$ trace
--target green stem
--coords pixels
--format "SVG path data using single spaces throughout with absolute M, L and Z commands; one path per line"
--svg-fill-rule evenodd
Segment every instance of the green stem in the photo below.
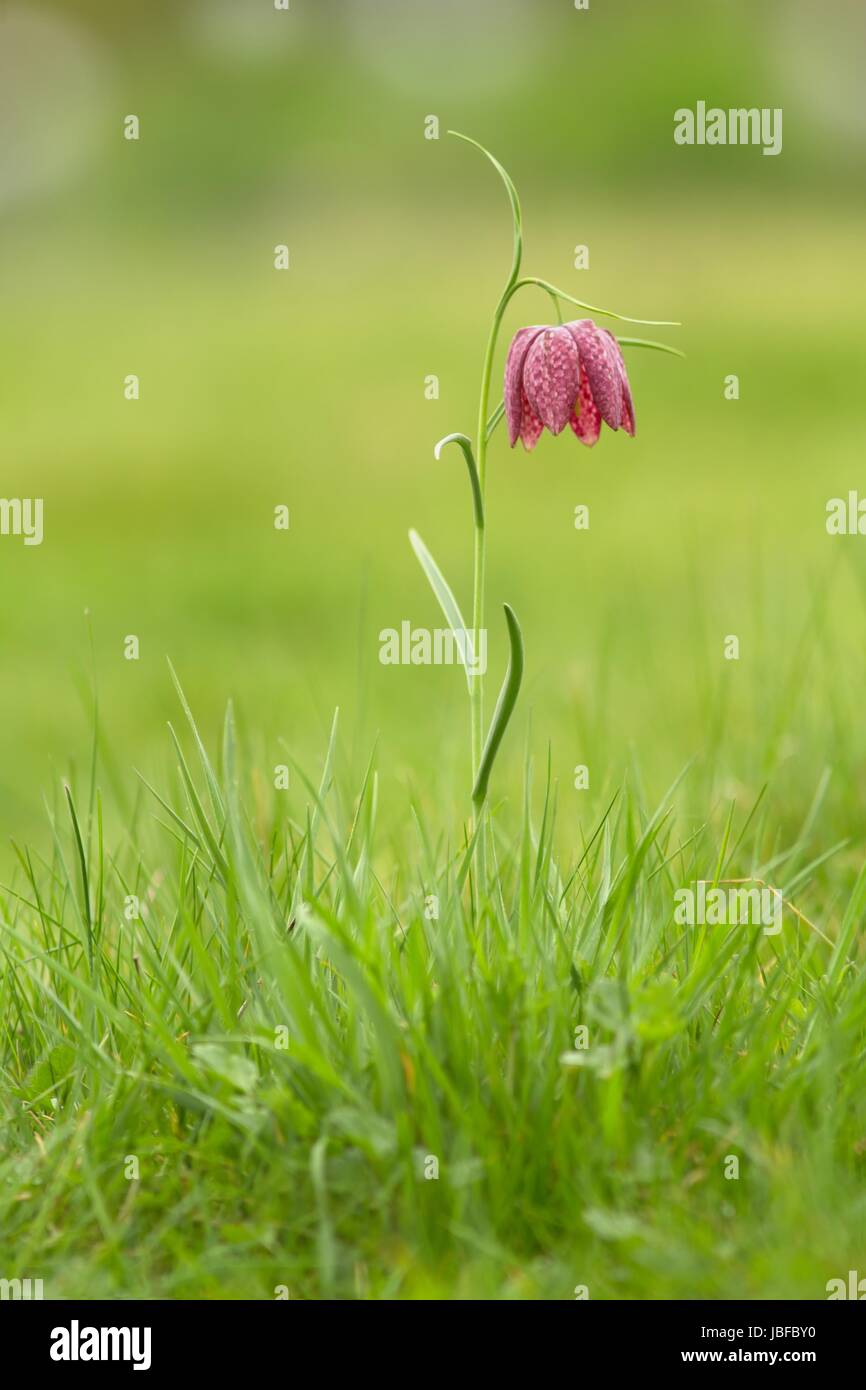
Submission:
M 516 238 L 512 271 L 496 307 L 488 338 L 481 375 L 481 394 L 478 403 L 478 432 L 475 444 L 475 461 L 478 465 L 478 484 L 481 490 L 481 518 L 475 517 L 474 580 L 473 591 L 473 624 L 475 652 L 481 652 L 481 632 L 484 627 L 484 588 L 487 569 L 487 532 L 484 521 L 487 516 L 487 463 L 488 421 L 493 365 L 502 320 L 517 283 L 517 276 L 520 272 L 520 244 Z M 480 672 L 474 678 L 470 696 L 471 708 L 471 743 L 473 747 L 473 785 L 481 766 L 481 752 L 484 747 L 484 676 Z M 484 799 L 475 804 L 475 815 L 480 815 Z
M 486 462 L 487 458 L 489 401 L 492 369 L 502 318 L 513 291 L 519 269 L 518 258 L 495 311 L 484 358 L 478 416 L 477 445 L 477 463 L 482 515 L 476 518 L 474 542 L 473 626 L 475 651 L 479 652 L 485 612 L 486 542 Z M 474 677 L 471 695 L 472 745 L 472 762 L 473 784 L 478 775 L 484 737 L 484 677 L 479 673 Z M 483 803 L 479 803 L 475 810 L 480 812 Z
M 518 280 L 522 256 L 522 217 L 518 195 L 510 176 L 496 158 L 477 141 L 456 131 L 448 132 L 478 149 L 492 164 L 503 182 L 511 208 L 513 223 L 513 245 L 512 264 L 508 279 L 495 311 L 483 362 L 476 441 L 476 457 L 481 507 L 476 507 L 474 535 L 474 570 L 472 619 L 476 657 L 481 652 L 481 635 L 484 627 L 485 611 L 486 545 L 486 469 L 490 383 L 499 331 L 504 313 Z M 479 773 L 484 743 L 484 677 L 480 671 L 474 675 L 470 695 L 472 769 L 474 788 Z M 486 858 L 483 832 L 478 839 L 478 867 L 480 887 L 483 896 L 486 878 Z M 472 802 L 476 826 L 483 810 L 484 794 Z
M 501 400 L 487 422 L 486 431 L 486 438 L 489 440 L 501 420 L 504 416 L 504 400 Z
M 474 546 L 473 626 L 476 657 L 480 650 L 485 617 L 486 539 L 486 466 L 488 439 L 491 432 L 488 427 L 489 401 L 492 369 L 502 318 L 516 287 L 520 261 L 520 245 L 516 237 L 514 262 L 511 274 L 495 311 L 484 360 L 479 404 L 477 438 L 477 467 L 481 502 L 480 522 L 476 514 Z M 486 798 L 486 779 L 478 783 L 484 744 L 484 676 L 479 670 L 474 676 L 470 693 L 471 737 L 473 788 L 481 788 L 473 794 L 473 816 L 476 827 L 480 824 Z M 477 874 L 480 901 L 485 897 L 487 880 L 486 843 L 483 827 L 477 842 Z

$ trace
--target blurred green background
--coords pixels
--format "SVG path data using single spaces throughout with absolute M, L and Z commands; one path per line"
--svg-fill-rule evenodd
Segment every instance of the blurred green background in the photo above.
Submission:
M 687 361 L 631 350 L 628 359 L 639 425 L 636 441 L 606 432 L 591 452 L 566 433 L 527 456 L 497 432 L 489 461 L 490 682 L 497 687 L 506 656 L 497 605 L 512 602 L 527 639 L 526 690 L 497 774 L 497 793 L 516 788 L 525 737 L 565 787 L 565 825 L 587 816 L 634 759 L 657 795 L 694 758 L 695 815 L 707 812 L 706 794 L 751 796 L 772 773 L 780 816 L 799 821 L 825 766 L 836 767 L 838 829 L 851 832 L 852 793 L 864 811 L 865 537 L 829 538 L 825 502 L 866 484 L 863 462 L 864 8 L 843 0 L 697 4 L 540 0 L 293 0 L 286 14 L 266 0 L 27 0 L 0 8 L 0 496 L 45 498 L 43 546 L 0 536 L 0 836 L 31 835 L 62 774 L 88 763 L 91 682 L 98 688 L 109 802 L 135 795 L 134 767 L 159 781 L 169 761 L 165 721 L 177 712 L 164 658 L 171 656 L 203 729 L 212 740 L 231 695 L 263 776 L 290 751 L 315 768 L 335 704 L 343 709 L 343 763 L 356 776 L 379 733 L 383 818 L 397 829 L 406 821 L 406 785 L 448 825 L 466 811 L 468 712 L 459 670 L 379 665 L 380 628 L 442 623 L 405 535 L 415 525 L 469 609 L 472 510 L 462 460 L 431 452 L 445 432 L 473 431 L 484 339 L 511 257 L 508 207 L 492 169 L 444 130 L 464 129 L 492 149 L 510 170 L 523 198 L 527 273 L 544 276 L 581 298 L 641 317 L 683 320 L 663 335 L 688 351 Z M 775 159 L 752 147 L 682 148 L 673 143 L 673 111 L 697 103 L 784 108 L 784 148 Z M 510 309 L 506 330 L 550 317 L 547 298 L 529 290 Z M 574 764 L 590 765 L 590 792 L 571 791 Z M 275 244 L 289 244 L 291 270 L 274 271 Z M 740 662 L 722 659 L 726 634 L 740 637 Z M 590 531 L 574 531 L 576 504 L 590 505 Z M 126 374 L 140 375 L 140 400 L 123 399 Z M 290 507 L 290 531 L 273 529 L 276 504 Z M 124 660 L 125 635 L 140 637 L 140 661 Z M 139 142 L 122 138 L 128 113 L 142 122 Z M 575 245 L 589 245 L 590 269 L 574 269 Z M 740 400 L 724 399 L 727 374 L 740 376 Z M 438 142 L 423 138 L 429 114 L 442 123 Z M 440 378 L 439 400 L 424 398 L 429 374 Z

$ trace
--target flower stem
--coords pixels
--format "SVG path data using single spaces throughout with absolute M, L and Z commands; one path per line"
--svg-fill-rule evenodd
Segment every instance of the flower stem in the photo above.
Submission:
M 477 465 L 481 502 L 480 514 L 476 513 L 474 541 L 473 628 L 473 643 L 476 656 L 480 653 L 485 616 L 486 547 L 486 472 L 489 402 L 492 369 L 501 323 L 519 273 L 519 255 L 516 254 L 512 273 L 495 311 L 484 359 L 479 404 L 477 438 Z M 470 694 L 472 771 L 474 786 L 479 772 L 484 742 L 484 674 L 478 669 L 473 678 Z M 486 884 L 486 847 L 482 829 L 477 844 L 479 885 L 482 895 Z M 475 826 L 479 826 L 484 804 L 484 793 L 473 804 Z
M 518 282 L 522 257 L 522 218 L 519 199 L 511 177 L 496 158 L 480 143 L 458 131 L 450 130 L 449 134 L 477 148 L 493 166 L 502 180 L 511 208 L 513 227 L 513 253 L 510 274 L 494 314 L 483 363 L 476 445 L 476 456 L 481 502 L 480 508 L 476 507 L 474 545 L 473 628 L 476 657 L 481 650 L 481 635 L 484 627 L 486 560 L 486 466 L 490 385 L 493 362 L 501 323 L 505 310 Z M 478 670 L 474 675 L 470 693 L 473 787 L 480 769 L 484 736 L 484 682 L 482 673 Z M 486 860 L 483 832 L 478 839 L 479 884 L 483 895 L 486 879 Z M 483 792 L 473 803 L 474 820 L 477 828 L 483 810 L 484 798 Z
M 496 308 L 489 336 L 484 360 L 479 404 L 476 459 L 482 507 L 482 518 L 476 517 L 474 558 L 473 619 L 475 653 L 480 651 L 481 632 L 484 626 L 486 555 L 486 534 L 484 522 L 486 515 L 486 460 L 487 456 L 489 400 L 492 368 L 501 322 L 512 293 L 516 271 L 512 276 Z M 473 780 L 478 774 L 483 743 L 483 676 L 480 672 L 475 678 L 472 689 L 472 762 Z

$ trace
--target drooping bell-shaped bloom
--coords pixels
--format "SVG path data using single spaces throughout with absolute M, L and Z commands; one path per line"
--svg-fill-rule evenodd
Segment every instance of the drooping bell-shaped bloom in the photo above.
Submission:
M 614 431 L 621 427 L 632 437 L 635 432 L 634 410 L 626 370 L 619 344 L 613 334 L 586 318 L 558 326 L 533 326 L 518 330 L 511 343 L 505 369 L 504 403 L 511 447 L 520 438 L 527 450 L 533 449 L 545 427 L 557 436 L 568 423 L 580 441 L 590 447 L 598 440 L 602 420 Z

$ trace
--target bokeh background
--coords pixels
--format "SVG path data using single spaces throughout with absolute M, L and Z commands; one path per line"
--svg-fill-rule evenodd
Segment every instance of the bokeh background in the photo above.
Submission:
M 449 430 L 473 431 L 484 337 L 511 258 L 508 207 L 492 169 L 444 130 L 466 130 L 506 163 L 523 197 L 527 269 L 587 300 L 642 317 L 683 320 L 666 334 L 689 358 L 630 352 L 638 439 L 607 433 L 591 452 L 566 435 L 525 456 L 497 432 L 489 463 L 491 684 L 497 686 L 506 655 L 496 608 L 507 599 L 520 614 L 527 645 L 526 691 L 497 776 L 499 793 L 517 787 L 525 740 L 566 788 L 566 818 L 584 817 L 629 768 L 659 795 L 690 759 L 695 815 L 724 794 L 750 798 L 770 775 L 779 817 L 799 822 L 825 769 L 856 786 L 866 773 L 866 537 L 829 538 L 826 500 L 865 485 L 862 419 L 866 11 L 857 0 L 745 0 L 712 7 L 687 0 L 594 0 L 586 13 L 564 0 L 295 0 L 286 14 L 266 0 L 12 0 L 0 8 L 0 496 L 45 498 L 44 545 L 0 537 L 0 837 L 38 836 L 44 799 L 89 758 L 93 686 L 98 692 L 105 797 L 116 812 L 137 793 L 134 766 L 158 782 L 169 762 L 165 722 L 178 714 L 165 659 L 172 658 L 205 734 L 214 739 L 229 696 L 263 777 L 288 751 L 315 769 L 334 706 L 341 705 L 345 775 L 357 776 L 378 733 L 382 817 L 400 830 L 410 789 L 448 824 L 466 811 L 468 713 L 460 670 L 380 666 L 380 628 L 442 623 L 406 538 L 416 526 L 469 609 L 471 503 L 459 455 L 433 461 L 433 443 Z M 775 159 L 752 147 L 682 148 L 673 143 L 673 111 L 697 103 L 784 108 L 784 149 Z M 546 297 L 529 290 L 510 309 L 506 330 L 550 316 Z M 570 791 L 574 764 L 590 765 L 590 793 Z M 725 635 L 739 635 L 740 662 L 723 661 Z M 275 244 L 290 246 L 290 271 L 273 270 Z M 590 531 L 574 531 L 576 504 L 590 505 Z M 290 506 L 290 531 L 273 529 L 276 504 Z M 140 375 L 141 399 L 124 400 L 126 374 Z M 140 637 L 140 661 L 124 660 L 125 635 Z M 139 142 L 122 138 L 128 113 L 142 122 Z M 574 269 L 575 245 L 590 246 L 590 269 Z M 727 374 L 740 376 L 740 400 L 724 399 Z M 442 123 L 438 142 L 423 138 L 429 114 Z M 439 400 L 424 397 L 429 374 L 440 378 Z

